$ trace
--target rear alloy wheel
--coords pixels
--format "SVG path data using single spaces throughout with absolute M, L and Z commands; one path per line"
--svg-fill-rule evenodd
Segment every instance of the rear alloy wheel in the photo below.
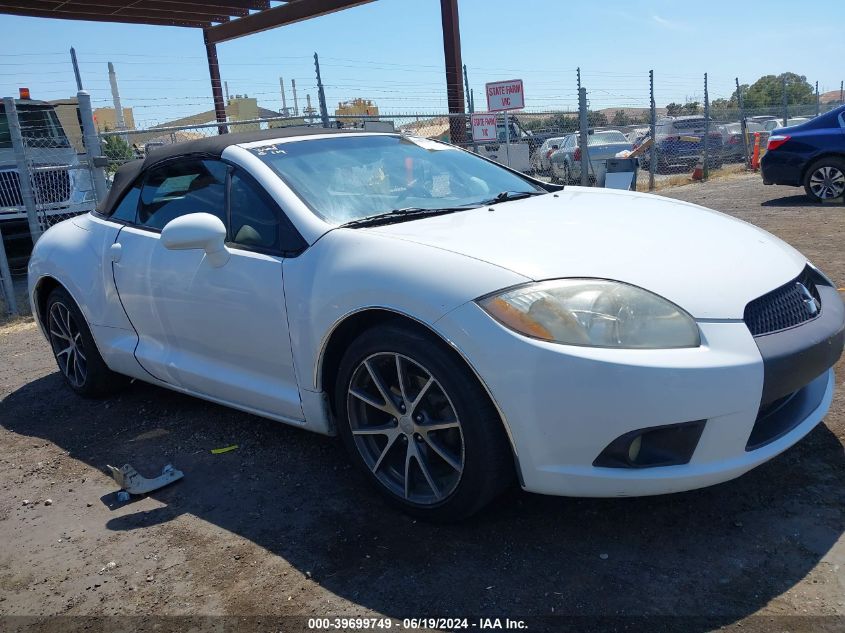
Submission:
M 59 367 L 68 383 L 75 389 L 81 388 L 85 383 L 87 376 L 87 358 L 79 327 L 68 306 L 60 299 L 51 304 L 48 316 L 48 329 L 52 348 Z
M 805 179 L 805 190 L 808 196 L 817 201 L 832 200 L 842 197 L 845 193 L 845 160 L 832 157 L 821 159 L 809 167 Z
M 49 295 L 45 311 L 44 325 L 58 366 L 67 384 L 74 392 L 87 397 L 102 396 L 123 386 L 128 382 L 127 378 L 109 370 L 98 351 L 84 317 L 75 302 L 63 288 L 56 288 Z
M 387 498 L 407 512 L 432 520 L 453 521 L 470 515 L 488 502 L 513 479 L 514 466 L 506 436 L 497 412 L 486 393 L 459 357 L 434 338 L 397 324 L 366 331 L 352 343 L 341 361 L 335 395 L 339 431 L 354 461 Z

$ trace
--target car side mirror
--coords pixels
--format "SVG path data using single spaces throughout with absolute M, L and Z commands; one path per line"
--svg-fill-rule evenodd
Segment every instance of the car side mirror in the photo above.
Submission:
M 220 267 L 228 262 L 230 255 L 225 246 L 226 229 L 222 221 L 217 217 L 208 213 L 192 213 L 174 219 L 165 225 L 161 233 L 161 241 L 164 247 L 170 250 L 204 250 L 210 263 L 214 267 Z

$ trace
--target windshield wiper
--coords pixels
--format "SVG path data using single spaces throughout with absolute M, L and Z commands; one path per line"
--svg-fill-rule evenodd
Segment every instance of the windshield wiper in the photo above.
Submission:
M 516 200 L 543 194 L 548 193 L 547 191 L 515 191 L 507 190 L 499 193 L 494 197 L 481 203 L 483 205 L 489 205 L 507 201 Z
M 340 227 L 347 228 L 352 228 L 381 225 L 415 219 L 422 217 L 428 217 L 447 214 L 467 210 L 478 206 L 477 204 L 451 207 L 433 208 L 407 207 L 388 211 L 350 221 L 340 225 Z

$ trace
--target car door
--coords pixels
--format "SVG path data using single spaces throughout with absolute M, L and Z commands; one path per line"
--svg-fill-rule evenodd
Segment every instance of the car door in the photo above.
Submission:
M 219 160 L 181 159 L 149 169 L 142 183 L 135 221 L 122 228 L 113 247 L 114 279 L 122 305 L 138 335 L 136 359 L 155 378 L 200 395 L 273 417 L 296 421 L 303 418 L 292 357 L 284 297 L 282 264 L 287 247 L 302 240 L 269 196 L 244 173 Z M 166 250 L 159 237 L 166 223 L 186 213 L 209 212 L 222 220 L 227 227 L 227 248 L 231 258 L 221 267 L 212 266 L 203 250 Z

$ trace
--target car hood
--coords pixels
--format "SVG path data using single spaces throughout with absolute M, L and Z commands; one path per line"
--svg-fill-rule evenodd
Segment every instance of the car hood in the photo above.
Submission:
M 569 187 L 556 193 L 450 214 L 366 229 L 377 233 L 458 253 L 502 267 L 535 280 L 569 277 L 586 277 L 612 279 L 643 287 L 671 301 L 699 319 L 742 319 L 746 303 L 798 276 L 807 262 L 799 252 L 760 228 L 704 207 L 655 195 L 595 188 Z

